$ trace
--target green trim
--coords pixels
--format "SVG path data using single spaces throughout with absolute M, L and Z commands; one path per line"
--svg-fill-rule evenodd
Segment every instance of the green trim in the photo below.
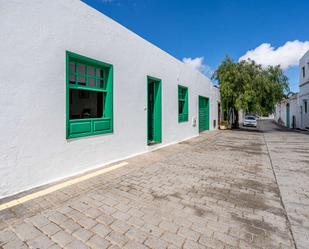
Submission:
M 66 66 L 65 64 L 66 70 L 66 138 L 69 138 L 69 107 L 70 109 L 69 102 L 69 86 L 68 88 L 69 80 L 69 53 L 70 52 L 66 51 Z
M 162 80 L 159 78 L 147 75 L 147 80 L 151 80 L 158 82 L 160 82 L 161 84 Z M 148 82 L 149 81 L 147 81 L 147 82 Z
M 290 128 L 290 105 L 288 102 L 286 105 L 286 127 L 289 128 Z
M 72 84 L 70 84 L 69 88 L 71 89 L 75 89 L 86 90 L 100 92 L 107 92 L 107 90 L 105 89 L 100 89 L 95 87 L 85 86 L 78 85 Z
M 114 66 L 113 65 L 97 60 L 84 56 L 80 55 L 79 54 L 68 51 L 66 51 L 67 55 L 72 58 L 74 58 L 73 61 L 81 62 L 82 64 L 87 63 L 85 64 L 96 66 L 105 67 L 109 68 Z
M 149 145 L 155 143 L 161 143 L 162 141 L 162 83 L 161 79 L 147 75 L 147 88 L 146 86 L 147 91 L 147 144 Z M 150 109 L 149 102 L 149 85 L 150 81 L 153 81 L 153 101 L 152 114 L 149 113 L 151 108 Z M 150 115 L 153 115 L 151 119 L 151 122 L 149 121 Z M 151 133 L 148 131 L 152 130 L 152 132 Z
M 198 99 L 198 103 L 199 111 L 198 116 L 199 114 L 199 121 L 198 119 L 199 125 L 199 132 L 202 132 L 206 130 L 209 130 L 209 118 L 210 120 L 209 111 L 210 110 L 209 103 L 209 99 L 208 97 L 200 96 L 199 94 Z
M 96 60 L 66 50 L 66 139 L 102 134 L 113 132 L 113 65 Z M 69 90 L 71 89 L 86 90 L 90 91 L 103 92 L 103 116 L 99 118 L 70 119 L 70 109 Z M 78 74 L 78 64 L 81 64 L 85 66 L 85 74 Z M 85 77 L 85 85 L 78 84 L 78 76 Z M 75 62 L 75 72 L 70 72 L 70 62 Z M 93 67 L 94 71 L 94 75 L 88 75 L 88 67 Z M 75 81 L 70 84 L 70 75 L 75 75 Z M 90 78 L 94 79 L 94 85 L 88 85 Z M 97 75 L 97 70 L 99 70 L 100 75 Z M 100 84 L 102 80 L 104 84 Z
M 180 123 L 189 121 L 188 120 L 189 113 L 188 102 L 188 95 L 189 95 L 188 91 L 188 87 L 182 86 L 183 85 L 178 85 L 178 122 Z M 179 107 L 182 105 L 182 108 Z M 180 111 L 181 108 L 181 113 Z

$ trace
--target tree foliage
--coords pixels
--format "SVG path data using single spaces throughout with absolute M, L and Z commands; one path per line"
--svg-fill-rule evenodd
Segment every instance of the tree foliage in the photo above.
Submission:
M 265 68 L 251 60 L 247 61 L 234 62 L 231 58 L 226 57 L 215 72 L 212 78 L 217 80 L 220 86 L 221 102 L 224 111 L 228 112 L 233 111 L 235 112 L 241 110 L 247 113 L 256 113 L 262 115 L 267 115 L 273 112 L 275 103 L 281 100 L 289 91 L 288 78 L 284 75 L 280 66 L 270 66 Z

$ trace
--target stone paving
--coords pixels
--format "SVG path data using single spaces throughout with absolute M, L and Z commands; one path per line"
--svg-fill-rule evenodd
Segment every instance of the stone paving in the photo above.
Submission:
M 122 248 L 141 249 L 146 248 L 221 249 L 295 248 L 290 224 L 280 198 L 280 193 L 271 163 L 264 137 L 264 133 L 256 131 L 241 131 L 219 131 L 205 133 L 198 137 L 149 153 L 126 160 L 129 164 L 124 167 L 63 189 L 12 208 L 0 212 L 0 249 L 33 248 L 47 249 L 66 248 L 81 249 L 86 248 L 113 249 Z M 304 191 L 298 194 L 303 199 Z M 297 191 L 303 187 L 295 187 Z M 306 226 L 308 222 L 300 224 Z
M 304 133 L 279 130 L 269 122 L 263 122 L 261 129 L 265 132 L 265 137 L 278 183 L 281 193 L 283 202 L 288 215 L 295 241 L 298 249 L 309 249 L 309 133 Z

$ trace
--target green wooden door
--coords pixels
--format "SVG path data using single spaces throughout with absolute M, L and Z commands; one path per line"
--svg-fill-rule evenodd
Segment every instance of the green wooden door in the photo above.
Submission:
M 199 96 L 198 104 L 199 106 L 199 132 L 202 132 L 206 130 L 209 130 L 209 99 L 205 97 Z
M 148 77 L 147 86 L 147 110 L 148 108 L 147 117 L 148 125 L 147 129 L 148 137 L 147 135 L 147 140 L 148 144 L 160 143 L 162 140 L 162 131 L 161 133 L 162 127 L 162 120 L 161 108 L 162 110 L 161 97 L 161 80 L 152 77 Z
M 286 127 L 289 128 L 290 128 L 290 107 L 289 102 L 286 106 Z

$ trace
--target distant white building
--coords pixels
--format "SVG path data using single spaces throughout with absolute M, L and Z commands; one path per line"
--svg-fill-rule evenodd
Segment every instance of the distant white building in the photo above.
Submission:
M 299 61 L 299 93 L 292 94 L 289 98 L 283 100 L 279 103 L 276 104 L 275 109 L 275 121 L 281 125 L 288 128 L 292 128 L 309 129 L 309 111 L 308 107 L 309 93 L 309 51 L 307 51 Z
M 301 116 L 299 100 L 299 93 L 295 93 L 288 97 L 290 98 L 285 99 L 280 102 L 276 104 L 274 118 L 277 123 L 288 128 L 300 128 L 301 122 Z
M 309 111 L 308 107 L 309 95 L 309 51 L 307 51 L 304 56 L 300 59 L 299 66 L 300 71 L 299 72 L 299 86 L 300 90 L 299 94 L 300 110 L 301 114 L 300 117 L 300 126 L 303 130 L 305 128 L 309 129 Z

